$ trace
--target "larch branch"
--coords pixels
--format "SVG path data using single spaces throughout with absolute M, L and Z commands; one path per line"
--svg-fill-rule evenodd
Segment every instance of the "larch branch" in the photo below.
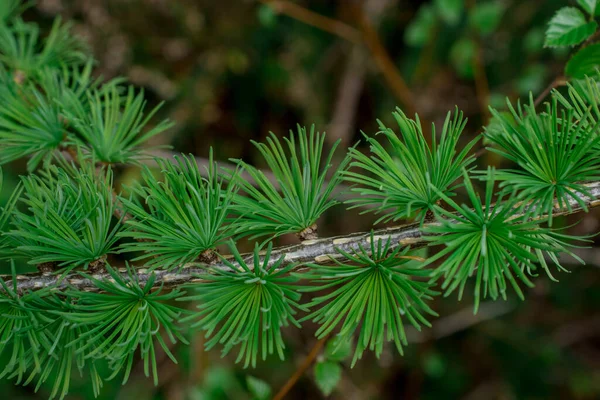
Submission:
M 332 257 L 341 257 L 337 249 L 349 252 L 356 250 L 361 246 L 366 249 L 370 248 L 371 232 L 364 232 L 340 236 L 303 241 L 299 244 L 276 248 L 272 251 L 269 266 L 284 256 L 282 267 L 293 265 L 301 266 L 310 263 L 324 264 L 330 262 Z M 92 280 L 84 278 L 77 272 L 72 272 L 60 280 L 60 275 L 49 273 L 40 273 L 21 275 L 16 276 L 18 291 L 35 290 L 50 287 L 60 290 L 70 287 L 77 290 L 93 291 L 98 290 Z M 190 264 L 172 271 L 160 270 L 151 271 L 144 268 L 135 269 L 135 278 L 143 285 L 148 280 L 152 274 L 156 275 L 155 285 L 170 287 L 201 281 L 197 275 L 207 273 L 206 265 Z M 409 224 L 374 231 L 374 239 L 391 240 L 394 248 L 398 246 L 416 248 L 425 246 L 428 242 L 423 238 L 419 224 Z M 585 185 L 592 196 L 588 198 L 581 194 L 588 209 L 600 206 L 600 181 Z M 570 209 L 561 209 L 554 212 L 554 216 L 566 215 L 579 212 L 584 209 L 573 199 L 569 201 Z M 113 279 L 106 272 L 93 275 L 94 279 L 105 280 Z M 229 268 L 224 264 L 212 264 L 210 268 L 225 269 Z M 9 287 L 13 286 L 10 276 L 5 276 Z M 252 265 L 252 254 L 248 254 L 245 259 Z M 127 272 L 124 268 L 119 270 L 127 280 Z M 435 224 L 435 221 L 425 225 Z

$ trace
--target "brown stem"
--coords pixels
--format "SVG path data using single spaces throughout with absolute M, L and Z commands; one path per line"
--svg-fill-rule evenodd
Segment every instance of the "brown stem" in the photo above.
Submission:
M 565 77 L 561 76 L 558 76 L 536 97 L 534 101 L 534 105 L 535 107 L 539 106 L 544 99 L 548 96 L 553 89 L 566 85 L 567 81 Z
M 407 114 L 411 115 L 415 113 L 416 109 L 414 104 L 413 95 L 389 54 L 381 42 L 377 33 L 366 14 L 361 7 L 355 6 L 353 10 L 361 29 L 359 30 L 338 20 L 323 16 L 291 2 L 283 0 L 258 0 L 262 3 L 271 6 L 275 11 L 283 14 L 355 43 L 365 43 L 375 62 L 391 89 L 395 97 L 402 103 Z
M 411 115 L 415 114 L 416 110 L 414 101 L 414 97 L 406 82 L 400 73 L 391 57 L 383 45 L 376 31 L 365 12 L 359 7 L 353 7 L 362 31 L 365 43 L 371 54 L 377 66 L 388 83 L 395 97 L 401 101 L 404 107 L 406 114 Z
M 361 33 L 355 28 L 340 21 L 321 15 L 289 1 L 281 0 L 259 0 L 260 2 L 269 6 L 276 12 L 280 13 L 335 35 L 352 42 L 359 43 L 362 41 Z
M 314 345 L 309 353 L 294 373 L 286 382 L 277 393 L 272 400 L 282 400 L 296 383 L 304 374 L 314 361 L 327 340 L 328 336 L 326 336 L 318 340 Z

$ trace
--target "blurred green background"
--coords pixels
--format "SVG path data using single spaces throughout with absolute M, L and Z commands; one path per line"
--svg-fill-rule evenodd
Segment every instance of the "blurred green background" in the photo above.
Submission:
M 176 120 L 176 127 L 152 140 L 154 145 L 171 144 L 174 150 L 207 158 L 211 145 L 219 161 L 237 158 L 258 163 L 259 156 L 249 140 L 263 140 L 269 131 L 284 135 L 297 124 L 310 125 L 327 132 L 330 143 L 340 137 L 346 146 L 356 144 L 363 132 L 374 135 L 378 118 L 393 127 L 391 113 L 397 105 L 409 113 L 418 112 L 422 122 L 441 124 L 447 112 L 458 106 L 469 119 L 464 142 L 478 134 L 489 119 L 487 104 L 503 109 L 506 96 L 513 100 L 541 93 L 562 71 L 568 53 L 543 48 L 544 26 L 558 8 L 576 1 L 494 0 L 443 0 L 421 1 L 391 0 L 327 0 L 276 1 L 271 6 L 255 0 L 40 0 L 24 17 L 48 27 L 57 15 L 75 23 L 75 31 L 87 39 L 98 61 L 97 72 L 106 78 L 122 76 L 144 89 L 150 106 L 166 101 L 157 117 Z M 472 298 L 437 298 L 433 307 L 441 316 L 428 331 L 409 333 L 412 343 L 401 357 L 390 345 L 379 361 L 370 353 L 352 369 L 345 360 L 341 379 L 330 399 L 600 399 L 600 253 L 593 242 L 592 247 L 576 251 L 588 264 L 583 267 L 566 259 L 572 273 L 561 273 L 557 284 L 541 275 L 523 303 L 514 297 L 505 302 L 483 304 L 477 317 L 472 314 Z M 135 366 L 129 383 L 122 387 L 118 380 L 105 382 L 102 399 L 246 399 L 256 395 L 257 379 L 266 382 L 274 393 L 297 368 L 314 342 L 314 326 L 305 323 L 303 330 L 289 329 L 285 332 L 288 348 L 285 362 L 272 357 L 254 369 L 243 370 L 231 357 L 221 358 L 218 350 L 204 353 L 202 336 L 194 336 L 191 346 L 177 347 L 178 365 L 160 356 L 160 385 L 155 387 L 144 377 L 142 365 Z M 322 236 L 369 230 L 375 218 L 336 206 L 319 223 Z M 48 388 L 15 387 L 10 381 L 1 380 L 0 399 L 47 398 Z M 599 210 L 560 220 L 564 227 L 583 219 L 569 231 L 581 235 L 599 232 Z M 323 399 L 311 368 L 291 391 L 289 399 Z M 74 377 L 69 399 L 93 398 L 90 383 Z M 23 161 L 5 168 L 6 180 L 14 183 L 26 169 Z M 482 151 L 478 166 L 492 165 L 507 167 L 492 154 Z M 120 171 L 121 184 L 138 177 L 138 168 Z M 290 236 L 278 240 L 281 245 L 298 240 Z

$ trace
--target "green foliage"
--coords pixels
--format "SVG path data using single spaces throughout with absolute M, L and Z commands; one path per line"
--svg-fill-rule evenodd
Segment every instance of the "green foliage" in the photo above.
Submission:
M 600 63 L 600 44 L 591 44 L 591 45 L 584 47 L 574 54 L 567 63 L 565 69 L 565 74 L 571 78 L 580 79 L 584 78 L 587 76 L 591 76 L 595 74 Z
M 148 267 L 168 269 L 181 266 L 186 263 L 196 261 L 214 250 L 219 245 L 224 243 L 233 233 L 232 226 L 226 223 L 226 218 L 231 211 L 232 200 L 236 192 L 235 185 L 225 185 L 219 174 L 210 152 L 209 165 L 205 168 L 209 176 L 203 178 L 193 156 L 175 157 L 176 164 L 160 159 L 156 160 L 165 182 L 159 180 L 149 168 L 145 168 L 142 175 L 145 184 L 132 188 L 137 200 L 121 199 L 124 205 L 133 218 L 125 221 L 129 229 L 120 235 L 137 241 L 123 244 L 122 251 L 132 252 L 141 251 L 145 253 L 133 260 L 146 260 Z M 139 199 L 143 200 L 147 207 L 140 203 Z
M 335 143 L 327 156 L 323 159 L 325 135 L 316 132 L 313 125 L 308 133 L 303 127 L 298 127 L 298 137 L 291 132 L 289 138 L 284 138 L 288 152 L 273 133 L 267 139 L 267 144 L 252 142 L 260 152 L 275 177 L 278 187 L 266 177 L 262 171 L 240 160 L 236 161 L 250 176 L 252 180 L 236 179 L 245 195 L 237 194 L 234 200 L 234 212 L 241 217 L 236 222 L 236 233 L 240 236 L 248 236 L 252 239 L 263 236 L 275 237 L 288 233 L 299 233 L 313 226 L 325 211 L 338 203 L 333 198 L 334 189 L 342 179 L 342 174 L 348 162 L 346 157 L 336 169 L 332 168 L 333 157 L 339 141 Z
M 469 22 L 481 35 L 489 35 L 497 30 L 497 28 L 503 16 L 505 10 L 505 6 L 502 2 L 495 0 L 494 1 L 478 2 L 469 14 Z
M 49 342 L 45 330 L 40 327 L 53 321 L 46 316 L 29 305 L 37 298 L 37 294 L 28 293 L 22 296 L 17 295 L 17 288 L 9 286 L 0 278 L 1 290 L 0 295 L 0 310 L 2 317 L 0 321 L 0 354 L 10 354 L 9 360 L 0 374 L 0 378 L 7 378 L 16 379 L 17 384 L 22 384 L 28 370 L 35 372 L 41 369 L 42 345 Z
M 133 86 L 129 86 L 125 98 L 121 96 L 119 88 L 115 84 L 104 90 L 95 90 L 87 93 L 88 102 L 71 101 L 67 113 L 67 117 L 73 128 L 75 139 L 71 141 L 96 156 L 97 160 L 106 163 L 129 163 L 137 161 L 145 155 L 139 147 L 149 139 L 171 127 L 172 123 L 168 121 L 163 121 L 145 132 L 142 131 L 160 107 L 160 104 L 144 116 L 144 110 L 146 102 L 142 90 L 136 96 Z
M 249 391 L 252 395 L 254 400 L 269 400 L 271 397 L 271 393 L 272 391 L 269 385 L 264 381 L 257 378 L 250 376 L 246 376 L 246 383 Z
M 546 33 L 545 47 L 575 46 L 579 44 L 592 35 L 596 30 L 598 26 L 595 21 L 587 22 L 585 16 L 580 10 L 574 7 L 562 7 L 555 15 L 549 23 Z
M 550 103 L 546 103 L 546 110 L 543 114 L 536 111 L 532 98 L 528 106 L 515 108 L 508 103 L 512 115 L 508 116 L 492 110 L 494 116 L 500 125 L 491 131 L 486 131 L 486 136 L 492 145 L 491 150 L 516 163 L 522 169 L 516 170 L 498 170 L 495 177 L 502 182 L 500 186 L 507 192 L 518 191 L 518 199 L 531 204 L 534 216 L 548 213 L 550 225 L 555 207 L 555 203 L 561 208 L 572 209 L 571 200 L 586 210 L 584 196 L 591 196 L 590 190 L 582 183 L 600 178 L 599 170 L 600 160 L 597 147 L 600 142 L 600 138 L 596 133 L 598 123 L 591 120 L 589 111 L 582 115 L 576 115 L 573 109 L 560 107 L 555 95 Z
M 404 34 L 404 41 L 410 46 L 418 47 L 423 46 L 430 41 L 433 37 L 437 23 L 435 11 L 431 4 L 424 4 L 419 9 L 414 19 L 413 18 L 407 27 Z
M 259 353 L 263 360 L 275 351 L 283 360 L 285 347 L 280 329 L 290 324 L 301 327 L 294 316 L 297 309 L 306 310 L 298 302 L 300 295 L 293 284 L 298 278 L 288 274 L 294 265 L 283 266 L 284 257 L 271 261 L 272 243 L 269 243 L 265 253 L 261 255 L 261 247 L 256 246 L 251 260 L 245 260 L 232 242 L 230 247 L 233 254 L 233 261 L 221 257 L 225 267 L 208 267 L 206 273 L 197 277 L 203 282 L 187 285 L 195 294 L 180 300 L 193 300 L 199 302 L 199 311 L 185 320 L 198 320 L 192 326 L 206 331 L 206 337 L 210 338 L 205 345 L 207 351 L 218 344 L 223 344 L 222 354 L 226 355 L 233 347 L 239 345 L 239 352 L 236 362 L 244 361 L 244 367 L 255 367 Z
M 27 211 L 15 210 L 12 224 L 14 228 L 8 234 L 13 242 L 15 253 L 27 259 L 30 264 L 55 263 L 66 272 L 80 266 L 87 268 L 90 263 L 101 260 L 112 251 L 116 240 L 116 234 L 121 228 L 120 224 L 113 223 L 112 218 L 115 208 L 112 191 L 112 170 L 104 169 L 95 174 L 93 165 L 84 165 L 79 168 L 63 160 L 60 166 L 52 165 L 35 175 L 26 176 L 22 180 L 24 192 L 19 202 L 27 207 Z
M 57 68 L 63 65 L 82 65 L 88 57 L 87 47 L 78 36 L 71 34 L 71 24 L 62 24 L 60 18 L 56 19 L 49 34 L 45 38 L 41 38 L 39 27 L 35 24 L 25 22 L 17 18 L 9 24 L 0 23 L 0 61 L 12 70 L 14 80 L 18 83 L 28 78 L 34 78 L 37 73 L 47 67 Z
M 526 211 L 519 216 L 518 212 L 524 209 L 515 195 L 505 199 L 501 193 L 493 204 L 495 181 L 495 170 L 490 168 L 486 177 L 486 191 L 483 205 L 479 195 L 475 190 L 465 170 L 464 173 L 465 186 L 471 204 L 460 206 L 442 193 L 439 193 L 450 206 L 453 212 L 437 206 L 435 210 L 439 224 L 431 224 L 424 229 L 425 237 L 432 245 L 441 245 L 445 248 L 428 258 L 425 265 L 430 265 L 442 259 L 442 263 L 432 272 L 432 280 L 443 279 L 442 288 L 447 296 L 458 288 L 460 300 L 467 282 L 475 275 L 474 301 L 474 311 L 477 312 L 481 297 L 489 297 L 496 299 L 500 296 L 506 300 L 507 280 L 522 300 L 523 293 L 518 284 L 517 279 L 531 288 L 533 284 L 526 273 L 535 271 L 537 263 L 541 264 L 545 271 L 551 276 L 544 256 L 544 252 L 561 268 L 557 255 L 562 252 L 570 253 L 566 247 L 567 237 L 557 232 L 541 226 L 541 221 L 530 220 L 530 213 Z
M 331 257 L 333 265 L 308 264 L 310 271 L 302 276 L 316 285 L 303 288 L 302 291 L 311 292 L 333 289 L 330 293 L 313 298 L 307 306 L 318 308 L 302 320 L 310 320 L 320 324 L 315 336 L 322 338 L 330 334 L 343 319 L 342 326 L 338 334 L 337 346 L 346 341 L 350 341 L 356 330 L 360 328 L 352 364 L 353 366 L 366 349 L 374 350 L 378 358 L 382 352 L 385 339 L 393 340 L 399 353 L 402 354 L 402 346 L 407 344 L 403 321 L 404 317 L 419 330 L 422 325 L 431 326 L 422 314 L 438 315 L 425 303 L 436 294 L 423 279 L 430 273 L 425 270 L 405 265 L 412 257 L 408 256 L 408 248 L 393 247 L 389 237 L 385 242 L 371 234 L 371 246 L 367 249 L 361 246 L 351 253 L 338 248 L 337 257 Z
M 341 378 L 342 374 L 342 368 L 338 363 L 329 361 L 320 361 L 315 364 L 314 371 L 315 377 L 315 381 L 320 390 L 324 396 L 329 396 L 334 390 L 337 386 Z
M 61 314 L 64 319 L 78 327 L 84 327 L 87 331 L 75 337 L 69 345 L 77 348 L 77 354 L 85 352 L 87 358 L 107 360 L 113 372 L 109 379 L 114 378 L 118 373 L 125 371 L 123 383 L 128 380 L 134 360 L 138 354 L 143 362 L 145 376 L 152 374 L 155 386 L 158 382 L 158 377 L 155 342 L 159 344 L 161 349 L 173 362 L 177 362 L 164 337 L 174 344 L 178 341 L 188 343 L 180 332 L 178 323 L 184 310 L 171 304 L 173 300 L 181 297 L 184 293 L 177 289 L 166 292 L 160 287 L 154 288 L 155 274 L 150 274 L 146 283 L 139 282 L 133 270 L 128 267 L 128 275 L 123 275 L 107 264 L 105 268 L 110 276 L 111 280 L 101 280 L 81 272 L 82 277 L 92 280 L 100 293 L 72 290 L 67 293 L 74 299 L 73 311 Z
M 464 0 L 435 0 L 434 3 L 440 16 L 444 21 L 450 25 L 455 25 L 459 22 L 461 17 L 464 10 Z
M 456 151 L 460 135 L 466 123 L 461 113 L 455 112 L 453 117 L 448 112 L 438 144 L 434 125 L 432 125 L 432 143 L 430 147 L 425 139 L 418 115 L 415 120 L 409 119 L 399 108 L 393 115 L 400 129 L 399 135 L 379 121 L 380 131 L 392 146 L 389 151 L 375 138 L 365 137 L 371 148 L 372 156 L 365 155 L 356 148 L 350 148 L 349 153 L 353 159 L 350 166 L 361 170 L 345 172 L 345 180 L 362 186 L 351 189 L 360 195 L 347 201 L 354 208 L 364 206 L 372 207 L 361 213 L 372 212 L 382 215 L 376 223 L 415 217 L 423 223 L 427 214 L 441 198 L 435 188 L 450 196 L 457 186 L 453 186 L 461 174 L 461 169 L 467 167 L 474 161 L 473 157 L 467 155 L 478 139 L 467 144 L 460 152 Z
M 53 153 L 61 144 L 65 135 L 65 129 L 58 104 L 48 99 L 35 83 L 27 84 L 23 87 L 11 82 L 0 86 L 0 95 L 5 102 L 0 110 L 0 165 L 17 159 L 32 156 L 28 162 L 28 168 L 31 172 L 42 160 L 49 161 Z
M 594 16 L 596 14 L 597 6 L 597 0 L 577 0 L 577 2 L 590 16 Z

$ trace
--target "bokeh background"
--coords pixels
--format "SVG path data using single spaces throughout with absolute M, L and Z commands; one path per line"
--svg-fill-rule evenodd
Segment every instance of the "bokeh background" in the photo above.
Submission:
M 447 113 L 456 106 L 470 119 L 463 138 L 465 142 L 479 134 L 489 118 L 488 105 L 503 109 L 506 99 L 526 99 L 530 90 L 536 97 L 561 73 L 568 53 L 543 48 L 544 26 L 558 8 L 576 1 L 507 0 L 421 1 L 395 0 L 308 0 L 267 2 L 252 0 L 40 0 L 24 16 L 48 27 L 57 15 L 74 22 L 75 32 L 87 39 L 98 62 L 97 72 L 106 78 L 121 76 L 144 89 L 150 107 L 165 101 L 156 119 L 174 119 L 176 126 L 153 140 L 153 145 L 171 144 L 173 151 L 207 157 L 211 145 L 219 161 L 238 158 L 261 165 L 250 139 L 260 141 L 271 131 L 282 136 L 298 124 L 311 125 L 327 132 L 329 145 L 339 138 L 346 147 L 359 141 L 362 132 L 375 134 L 378 118 L 393 127 L 391 112 L 398 106 L 411 115 L 417 111 L 428 132 L 431 122 L 440 126 Z M 541 275 L 523 303 L 513 296 L 507 302 L 484 303 L 475 317 L 469 295 L 460 302 L 454 297 L 436 299 L 433 306 L 441 315 L 428 330 L 410 333 L 411 344 L 400 357 L 390 345 L 379 360 L 369 353 L 353 369 L 345 362 L 341 381 L 330 399 L 600 399 L 600 254 L 593 241 L 588 248 L 576 250 L 587 265 L 565 260 L 571 272 L 558 275 L 558 284 Z M 258 378 L 277 390 L 291 375 L 314 343 L 314 327 L 308 324 L 302 330 L 290 329 L 285 332 L 288 348 L 285 362 L 272 357 L 254 369 L 243 369 L 230 357 L 221 358 L 218 350 L 203 352 L 203 337 L 194 335 L 191 345 L 174 348 L 181 362 L 175 366 L 165 357 L 160 358 L 160 384 L 156 388 L 144 376 L 141 364 L 135 367 L 128 384 L 122 388 L 118 380 L 106 382 L 101 399 L 251 399 L 248 377 Z M 336 206 L 319 223 L 321 234 L 330 235 L 370 230 L 375 218 Z M 569 227 L 569 232 L 582 235 L 598 233 L 600 212 L 592 210 L 589 214 L 562 218 L 559 223 Z M 48 388 L 17 387 L 3 379 L 0 383 L 1 399 L 47 398 Z M 311 368 L 291 391 L 289 399 L 322 399 Z M 90 383 L 74 377 L 69 399 L 93 398 Z M 6 180 L 13 183 L 25 172 L 24 163 L 17 162 L 5 169 Z M 487 151 L 480 151 L 479 165 L 507 166 Z M 120 170 L 120 184 L 138 177 L 138 168 Z M 297 240 L 290 236 L 278 240 L 281 245 Z

